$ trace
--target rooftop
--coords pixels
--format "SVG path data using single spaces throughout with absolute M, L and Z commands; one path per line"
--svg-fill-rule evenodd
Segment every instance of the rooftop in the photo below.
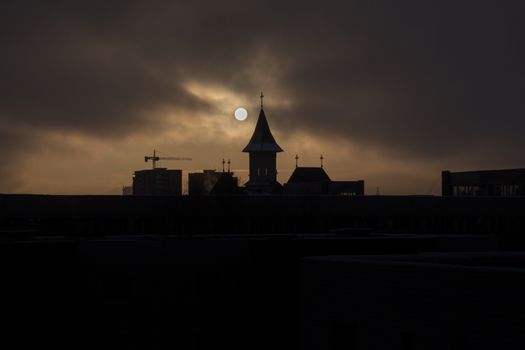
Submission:
M 313 182 L 332 181 L 322 167 L 296 167 L 289 180 L 288 183 L 296 183 Z
M 255 152 L 259 151 L 278 152 L 283 152 L 282 148 L 277 144 L 271 132 L 263 109 L 261 108 L 256 127 L 252 136 L 247 146 L 243 150 L 243 152 Z

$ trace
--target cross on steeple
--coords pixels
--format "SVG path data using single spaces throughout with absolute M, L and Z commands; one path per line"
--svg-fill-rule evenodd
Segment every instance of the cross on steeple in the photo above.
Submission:
M 297 154 L 296 154 L 295 158 L 296 162 L 296 169 L 298 166 L 298 162 L 299 158 Z
M 324 158 L 322 154 L 320 155 L 321 167 L 322 169 L 323 167 L 323 162 Z
M 260 98 L 261 100 L 261 109 L 263 109 L 263 102 L 264 96 L 262 90 L 261 92 Z

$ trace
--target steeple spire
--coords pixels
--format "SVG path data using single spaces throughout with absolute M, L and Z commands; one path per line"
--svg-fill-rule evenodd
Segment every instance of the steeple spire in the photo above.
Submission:
M 277 181 L 277 171 L 276 156 L 278 152 L 283 152 L 282 148 L 277 144 L 270 130 L 264 110 L 263 111 L 264 95 L 261 90 L 260 99 L 261 107 L 255 129 L 249 142 L 242 151 L 249 153 L 249 180 L 246 184 L 247 192 L 262 193 L 275 193 L 281 191 L 282 187 Z
M 253 134 L 248 144 L 243 150 L 243 152 L 255 152 L 259 151 L 270 152 L 281 152 L 283 151 L 276 142 L 271 132 L 263 108 L 263 94 L 261 91 L 261 108 L 255 129 Z

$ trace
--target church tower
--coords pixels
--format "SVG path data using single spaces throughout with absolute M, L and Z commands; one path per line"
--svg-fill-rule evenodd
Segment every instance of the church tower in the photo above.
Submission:
M 273 193 L 278 191 L 282 187 L 277 181 L 277 177 L 276 156 L 277 152 L 284 152 L 276 142 L 270 130 L 263 108 L 263 100 L 264 96 L 261 91 L 261 108 L 255 130 L 248 144 L 242 151 L 249 153 L 249 180 L 246 184 L 247 191 L 262 193 Z

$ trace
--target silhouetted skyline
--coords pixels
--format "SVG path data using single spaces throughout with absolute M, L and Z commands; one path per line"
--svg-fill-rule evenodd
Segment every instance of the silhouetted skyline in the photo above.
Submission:
M 238 1 L 219 3 L 210 1 L 197 3 L 65 1 L 52 3 L 6 1 L 1 10 L 0 151 L 0 192 L 119 194 L 134 170 L 144 168 L 142 154 L 154 148 L 195 158 L 186 171 L 219 168 L 222 158 L 231 158 L 234 172 L 247 181 L 248 157 L 240 152 L 253 130 L 258 115 L 258 92 L 265 90 L 265 111 L 272 116 L 272 131 L 286 152 L 278 158 L 278 180 L 283 183 L 293 172 L 296 153 L 304 166 L 319 166 L 319 153 L 325 156 L 325 167 L 333 179 L 365 178 L 370 195 L 379 186 L 382 194 L 440 194 L 440 173 L 442 169 L 460 170 L 521 168 L 525 109 L 520 95 L 523 90 L 525 53 L 522 34 L 525 30 L 521 17 L 525 6 L 522 2 L 477 3 L 461 0 L 453 3 L 408 1 L 400 3 L 386 0 L 372 3 L 304 1 L 295 5 L 278 2 L 250 3 Z M 248 120 L 241 122 L 234 119 L 233 110 L 241 105 L 248 109 Z

